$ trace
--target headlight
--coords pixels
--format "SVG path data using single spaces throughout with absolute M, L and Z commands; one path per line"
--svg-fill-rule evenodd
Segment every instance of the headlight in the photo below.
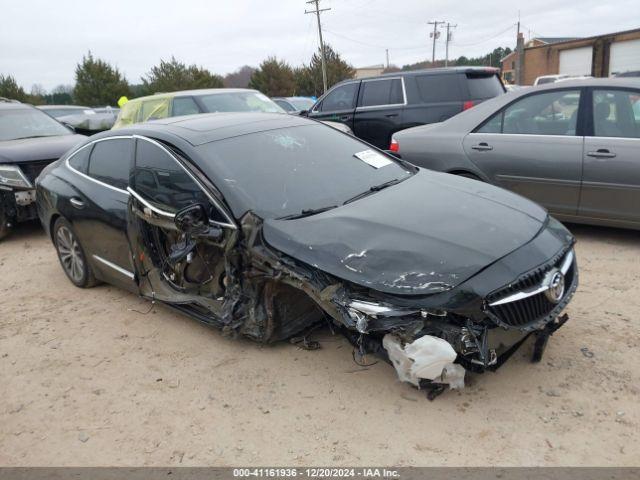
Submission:
M 19 167 L 14 165 L 0 165 L 0 185 L 4 185 L 16 187 L 32 188 L 31 182 L 27 178 L 23 173 Z

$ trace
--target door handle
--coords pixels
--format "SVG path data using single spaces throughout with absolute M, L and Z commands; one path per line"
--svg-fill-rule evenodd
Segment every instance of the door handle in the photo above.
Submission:
M 71 205 L 78 209 L 82 209 L 85 207 L 85 203 L 81 200 L 75 197 L 71 197 L 70 200 Z
M 472 146 L 471 148 L 478 151 L 488 151 L 493 150 L 493 147 L 489 145 L 485 142 L 481 142 L 481 143 Z
M 342 121 L 346 121 L 350 120 L 350 116 L 344 115 L 346 116 L 341 116 L 340 119 Z
M 598 149 L 597 151 L 593 151 L 587 152 L 587 156 L 597 158 L 612 158 L 616 157 L 616 154 L 612 152 L 607 149 Z
M 385 116 L 388 118 L 393 118 L 398 117 L 398 114 L 396 113 L 392 113 L 394 114 L 386 114 Z

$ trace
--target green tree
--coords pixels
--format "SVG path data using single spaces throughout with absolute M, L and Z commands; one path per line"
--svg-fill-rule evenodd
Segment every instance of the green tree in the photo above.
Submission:
M 18 85 L 14 77 L 9 75 L 0 75 L 0 97 L 2 97 L 23 102 L 27 100 L 27 96 L 23 88 Z
M 213 88 L 223 88 L 223 80 L 221 76 L 211 73 L 209 70 L 193 65 L 188 66 L 184 63 L 179 61 L 172 56 L 169 61 L 161 60 L 159 65 L 152 67 L 148 74 L 142 78 L 143 84 L 143 90 L 148 94 L 194 89 Z
M 276 57 L 270 57 L 261 63 L 258 69 L 254 71 L 249 82 L 249 87 L 257 90 L 269 96 L 289 96 L 294 94 L 296 88 L 294 73 L 291 67 L 283 61 L 279 61 Z
M 115 105 L 118 100 L 121 96 L 130 96 L 130 91 L 129 86 L 126 80 L 117 68 L 113 67 L 108 63 L 100 59 L 94 58 L 90 51 L 87 56 L 83 56 L 82 62 L 77 65 L 75 73 L 76 81 L 73 96 L 76 103 L 89 106 L 96 106 Z
M 322 65 L 320 49 L 313 55 L 309 65 L 296 72 L 297 94 L 302 95 L 320 96 L 323 92 L 323 86 Z M 343 80 L 353 78 L 355 71 L 352 66 L 342 59 L 339 53 L 335 52 L 330 45 L 324 44 L 327 69 L 327 80 L 328 88 Z

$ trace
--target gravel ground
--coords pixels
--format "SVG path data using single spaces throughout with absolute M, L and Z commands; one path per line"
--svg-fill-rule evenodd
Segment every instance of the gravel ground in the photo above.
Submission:
M 223 337 L 220 333 L 161 306 L 154 306 L 128 293 L 106 285 L 88 290 L 77 289 L 65 278 L 50 242 L 36 225 L 23 225 L 0 245 L 0 466 L 189 465 L 532 465 L 640 465 L 640 374 L 639 370 L 640 248 L 637 232 L 574 225 L 582 285 L 568 310 L 571 320 L 551 338 L 543 362 L 530 365 L 531 344 L 524 346 L 499 372 L 467 376 L 467 387 L 461 391 L 449 391 L 430 403 L 422 393 L 398 381 L 392 367 L 382 362 L 364 369 L 353 363 L 350 346 L 343 337 L 320 331 L 321 351 L 304 351 L 285 343 L 269 347 Z

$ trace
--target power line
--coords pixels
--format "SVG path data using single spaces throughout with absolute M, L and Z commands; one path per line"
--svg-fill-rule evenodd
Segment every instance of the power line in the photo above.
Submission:
M 319 4 L 320 0 L 309 0 L 305 3 L 315 5 L 315 11 L 313 10 L 309 11 L 305 10 L 305 14 L 312 13 L 316 15 L 317 21 L 319 40 L 321 52 L 321 58 L 323 81 L 323 92 L 326 93 L 327 89 L 327 77 L 326 64 L 325 51 L 322 34 L 322 30 L 320 16 L 321 12 L 332 10 L 330 8 L 320 9 Z
M 331 30 L 324 28 L 324 32 L 329 33 L 343 39 L 356 43 L 371 47 L 373 48 L 388 49 L 391 51 L 406 50 L 412 50 L 423 49 L 427 48 L 424 45 L 407 47 L 398 47 L 388 46 L 373 44 L 359 40 L 348 37 Z
M 515 26 L 518 25 L 515 23 L 513 24 L 512 24 L 504 30 L 496 34 L 477 42 L 467 44 L 463 44 L 453 43 L 451 44 L 458 47 L 466 47 L 479 45 L 495 38 L 505 33 L 510 30 Z

